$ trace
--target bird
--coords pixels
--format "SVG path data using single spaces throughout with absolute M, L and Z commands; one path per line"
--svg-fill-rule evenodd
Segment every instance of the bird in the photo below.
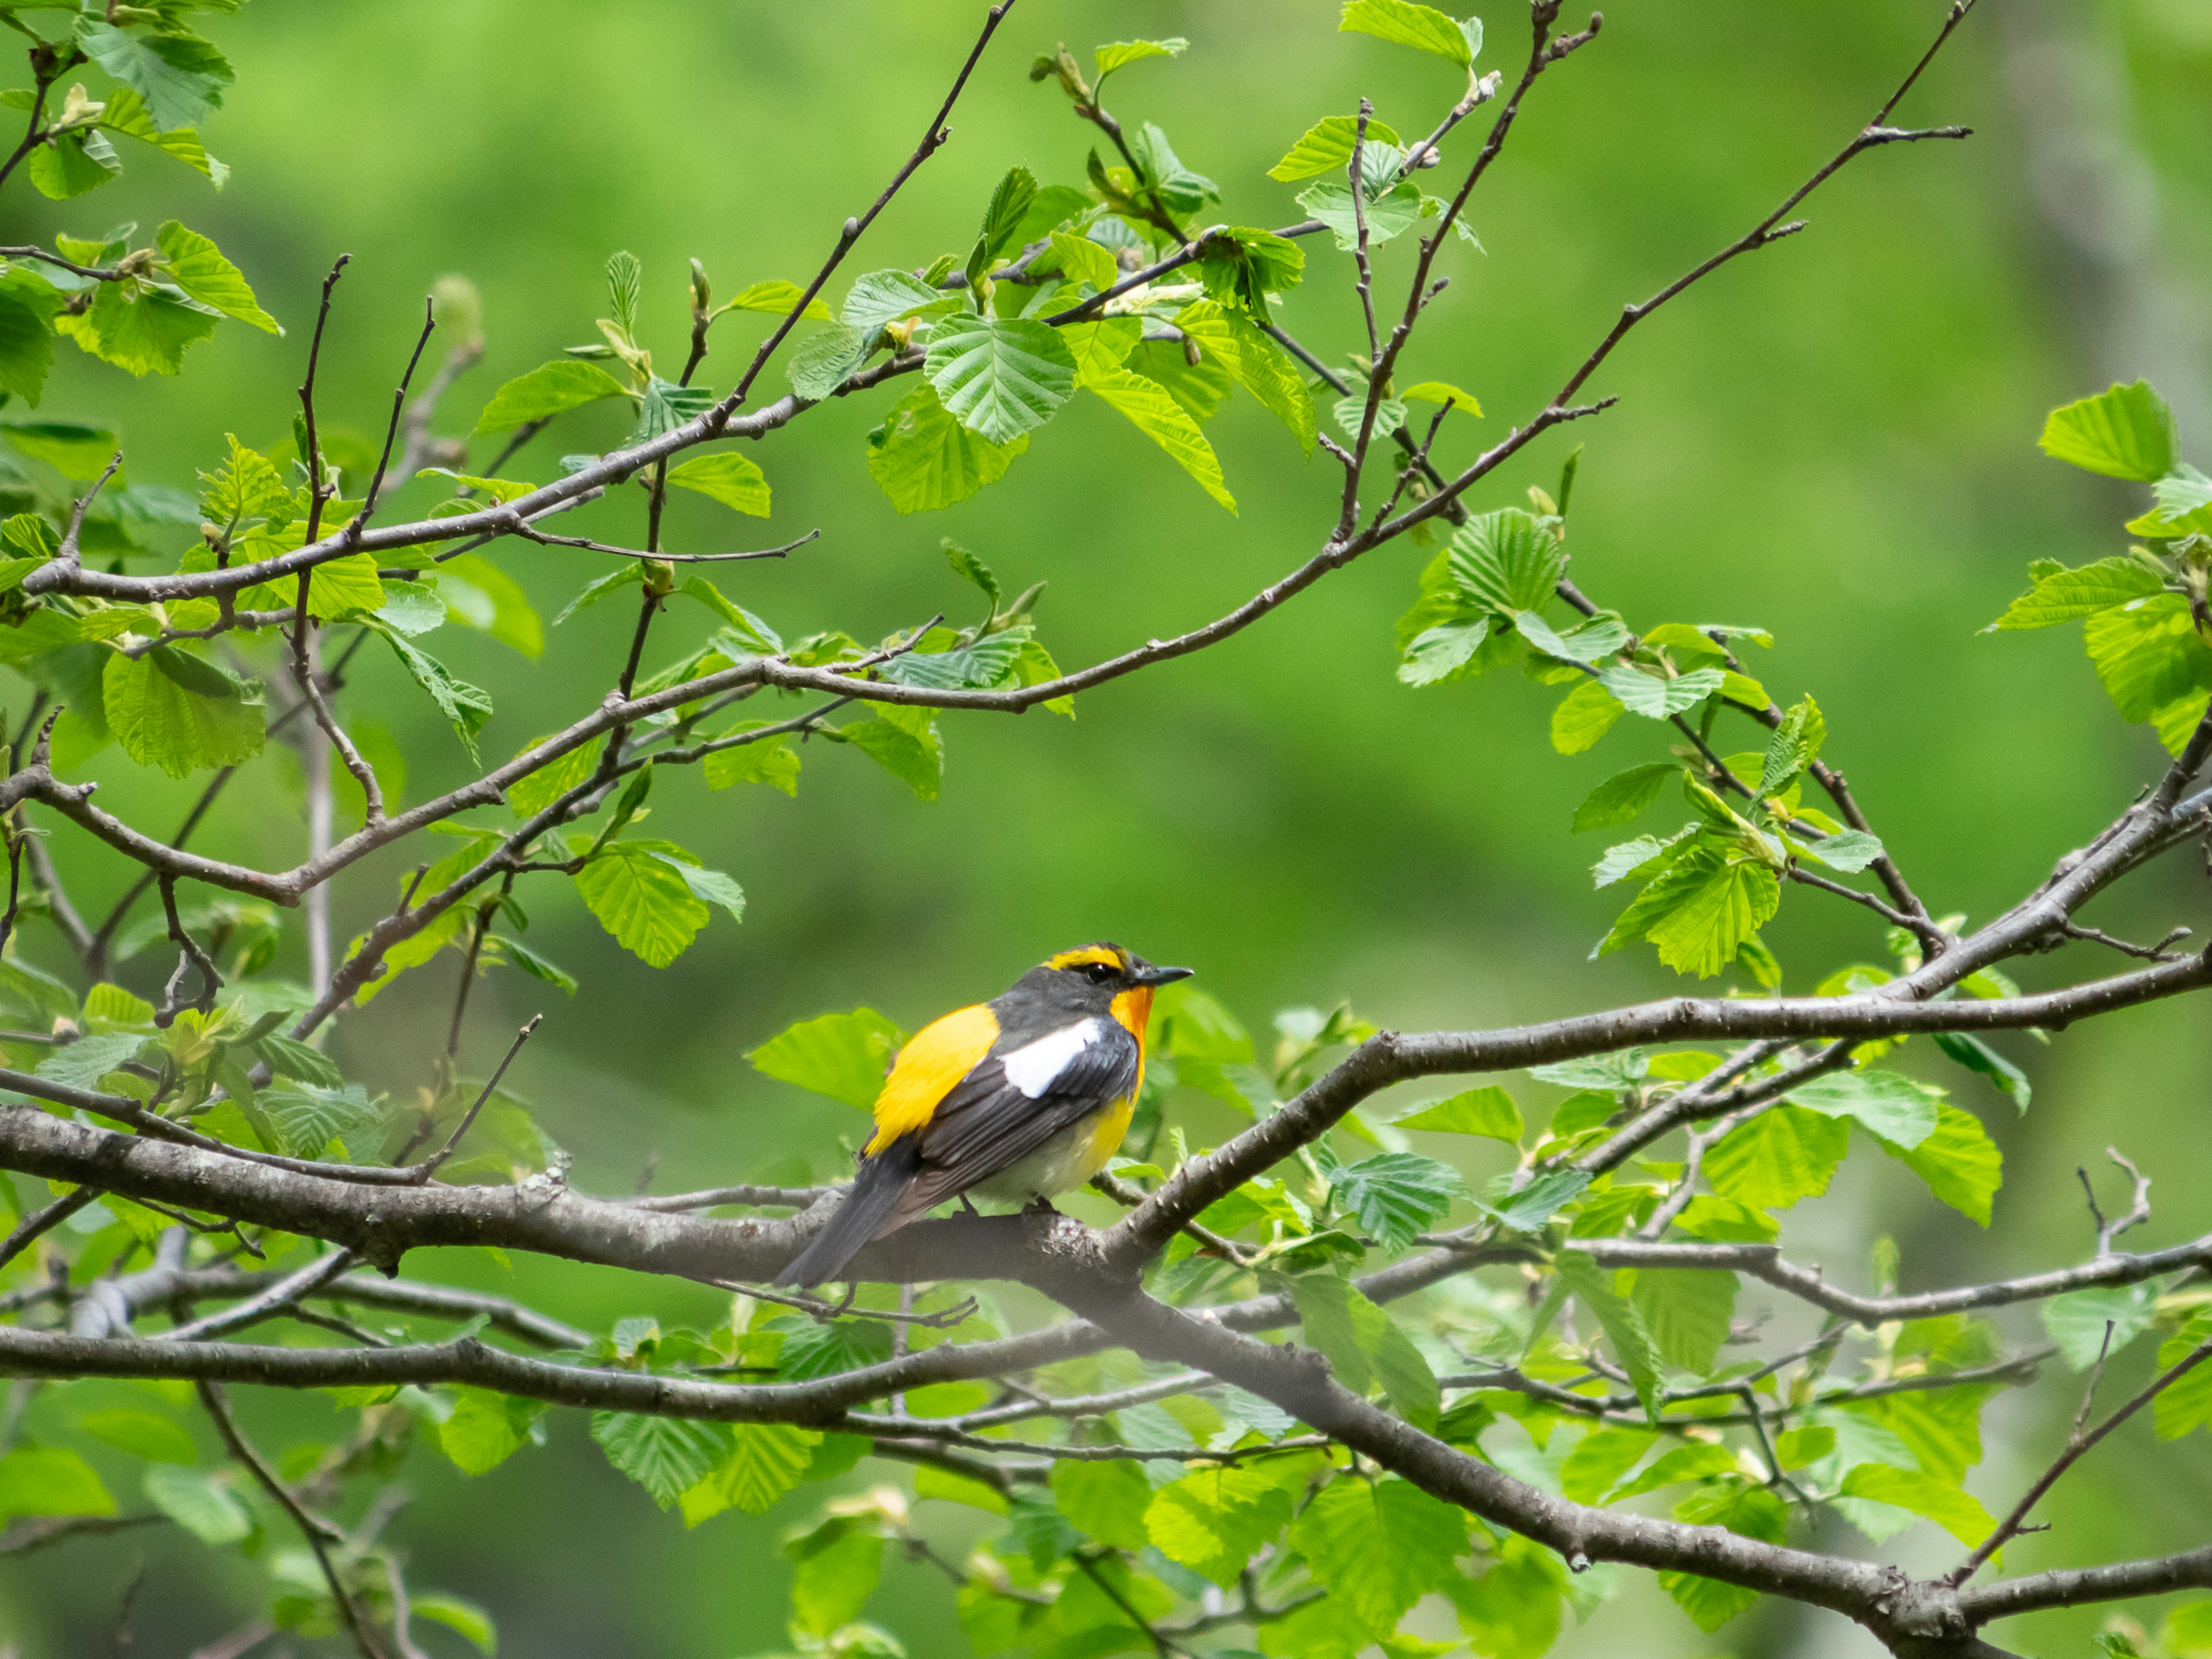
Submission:
M 818 1232 L 774 1280 L 776 1286 L 811 1286 L 837 1277 L 859 1250 L 950 1199 L 970 1194 L 1018 1204 L 1042 1200 L 1087 1182 L 1112 1158 L 1127 1129 L 1143 1078 L 1147 1024 L 1156 988 L 1190 976 L 1192 969 L 1155 966 L 1116 944 L 1100 942 L 1060 951 L 1021 975 L 1009 990 L 992 1000 L 957 1009 L 920 1030 L 899 1050 L 873 1108 L 875 1130 L 860 1155 L 855 1180 Z

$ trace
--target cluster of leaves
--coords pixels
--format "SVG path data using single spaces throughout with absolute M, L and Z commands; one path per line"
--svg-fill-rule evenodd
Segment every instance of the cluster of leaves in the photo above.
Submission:
M 1228 1253 L 1179 1237 L 1152 1273 L 1152 1293 L 1185 1305 L 1285 1292 L 1339 1381 L 1543 1489 L 1595 1504 L 1666 1497 L 1669 1514 L 1778 1542 L 1830 1507 L 1877 1543 L 1920 1520 L 1978 1544 L 1995 1523 L 1966 1486 L 2002 1347 L 1993 1327 L 1957 1316 L 1830 1339 L 1792 1367 L 1739 1358 L 1738 1276 L 1721 1269 L 1604 1270 L 1589 1243 L 1638 1231 L 1690 1180 L 1663 1239 L 1771 1244 L 1786 1211 L 1825 1193 L 1854 1144 L 1864 1140 L 1921 1177 L 1935 1197 L 1986 1226 L 2002 1161 L 1978 1120 L 1936 1086 L 1865 1062 L 1890 1052 L 1874 1047 L 1853 1069 L 1809 1079 L 1714 1139 L 1696 1167 L 1648 1158 L 1593 1180 L 1573 1165 L 1620 1126 L 1725 1066 L 1753 1085 L 1802 1060 L 1792 1053 L 1743 1069 L 1740 1054 L 1639 1049 L 1534 1070 L 1535 1082 L 1568 1091 L 1536 1133 L 1513 1092 L 1487 1085 L 1377 1121 L 1357 1111 L 1279 1172 L 1249 1182 L 1197 1218 Z M 1129 1608 L 1165 1629 L 1217 1587 L 1244 1587 L 1260 1650 L 1269 1654 L 1432 1651 L 1395 1628 L 1421 1595 L 1440 1592 L 1459 1607 L 1470 1644 L 1483 1656 L 1537 1654 L 1614 1583 L 1569 1576 L 1555 1558 L 1306 1439 L 1283 1414 L 1232 1389 L 1213 1387 L 1121 1409 L 1065 1430 L 1067 1445 L 1133 1447 L 1127 1460 L 1054 1462 L 1044 1495 L 1003 1492 L 925 1470 L 915 1492 L 1007 1515 L 1012 1531 L 971 1562 L 963 1610 L 978 1652 L 1146 1641 Z M 1267 1057 L 1229 1010 L 1186 983 L 1163 991 L 1155 1009 L 1145 1104 L 1116 1176 L 1150 1186 L 1185 1162 L 1192 1105 L 1202 1096 L 1242 1122 L 1269 1111 L 1374 1027 L 1347 1011 L 1285 1010 Z M 752 1052 L 761 1072 L 865 1111 L 905 1032 L 874 1009 L 805 1021 Z M 2057 1297 L 2042 1310 L 2046 1330 L 2076 1370 L 2094 1364 L 2109 1321 L 2111 1354 L 2163 1328 L 2166 1364 L 2202 1341 L 2202 1297 L 2162 1281 Z M 1468 1220 L 1524 1241 L 1539 1276 L 1502 1290 L 1454 1280 L 1387 1310 L 1362 1294 L 1352 1274 L 1414 1246 L 1428 1230 Z M 1091 1394 L 1155 1381 L 1162 1370 L 1110 1358 L 1066 1362 L 1029 1381 L 1047 1394 Z M 1665 1586 L 1700 1626 L 1711 1630 L 1751 1603 L 1752 1593 L 1684 1573 Z M 2212 1385 L 2161 1397 L 2159 1433 L 2186 1434 L 2212 1416 Z M 985 1385 L 957 1384 L 908 1399 L 911 1414 L 953 1416 L 998 1401 Z M 801 1598 L 828 1594 L 811 1577 L 847 1571 L 827 1561 L 800 1569 Z M 1512 1154 L 1486 1181 L 1474 1175 L 1486 1139 Z M 1877 1282 L 1893 1285 L 1899 1266 L 1886 1243 L 1875 1254 Z M 1832 988 L 1881 983 L 1889 970 L 1860 966 Z M 1399 1576 L 1370 1585 L 1362 1577 L 1384 1559 L 1404 1563 Z M 1028 1424 L 996 1431 L 1032 1443 L 1042 1431 Z M 1865 1347 L 1856 1368 L 1841 1360 L 1846 1341 Z
M 2149 725 L 2170 752 L 2179 753 L 2212 703 L 2212 605 L 2208 605 L 2208 581 L 2212 581 L 2212 478 L 2179 459 L 2176 424 L 2168 404 L 2147 381 L 2138 380 L 2060 408 L 2051 414 L 2040 442 L 2046 453 L 2092 472 L 2150 485 L 2155 504 L 2124 526 L 2137 541 L 2125 553 L 2073 568 L 2040 560 L 2029 568 L 2034 586 L 1990 626 L 1990 631 L 2037 629 L 2081 619 L 2088 657 L 2123 720 Z

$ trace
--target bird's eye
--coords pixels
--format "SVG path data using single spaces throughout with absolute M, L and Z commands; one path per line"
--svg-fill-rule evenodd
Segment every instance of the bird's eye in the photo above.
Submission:
M 1115 976 L 1116 970 L 1109 964 L 1096 962 L 1082 964 L 1080 971 L 1094 984 L 1105 984 Z

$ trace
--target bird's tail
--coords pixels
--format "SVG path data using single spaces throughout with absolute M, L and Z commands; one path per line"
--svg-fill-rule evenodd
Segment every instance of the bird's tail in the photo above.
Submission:
M 811 1286 L 836 1278 L 855 1255 L 872 1239 L 909 1190 L 921 1169 L 919 1136 L 908 1136 L 861 1160 L 852 1188 L 804 1250 L 775 1277 L 775 1286 Z

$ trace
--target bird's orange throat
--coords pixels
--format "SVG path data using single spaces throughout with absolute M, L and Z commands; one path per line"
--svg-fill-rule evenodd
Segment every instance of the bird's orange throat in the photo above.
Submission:
M 1154 994 L 1154 987 L 1144 986 L 1124 991 L 1115 997 L 1110 1005 L 1111 1016 L 1132 1035 L 1138 1046 L 1138 1065 L 1136 1079 L 1130 1090 L 1129 1099 L 1133 1102 L 1142 1084 L 1146 1052 L 1146 1031 Z

